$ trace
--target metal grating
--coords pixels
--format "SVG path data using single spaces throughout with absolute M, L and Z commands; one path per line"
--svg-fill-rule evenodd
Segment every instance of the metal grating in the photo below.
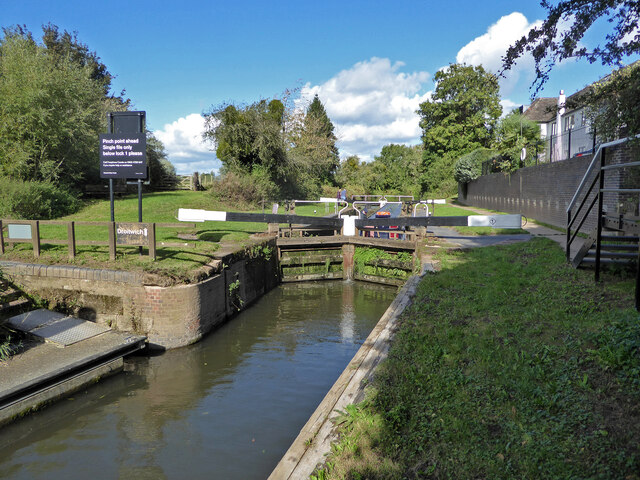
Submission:
M 41 327 L 31 331 L 31 333 L 44 339 L 47 341 L 67 346 L 103 333 L 109 331 L 110 329 L 92 322 L 71 317 L 67 317 L 53 323 L 45 325 Z
M 33 310 L 10 318 L 6 321 L 10 326 L 18 330 L 29 332 L 34 329 L 60 320 L 66 317 L 66 315 L 44 309 Z

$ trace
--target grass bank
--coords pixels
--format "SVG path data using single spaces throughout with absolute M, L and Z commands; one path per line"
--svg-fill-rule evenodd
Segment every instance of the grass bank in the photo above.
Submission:
M 157 228 L 158 253 L 155 263 L 147 255 L 139 256 L 137 247 L 129 248 L 119 247 L 116 260 L 111 263 L 107 246 L 78 245 L 76 259 L 69 260 L 67 247 L 63 245 L 42 244 L 39 262 L 50 264 L 67 264 L 99 268 L 110 268 L 133 271 L 144 271 L 163 274 L 179 278 L 188 279 L 191 272 L 210 262 L 222 243 L 231 243 L 242 245 L 252 234 L 265 231 L 268 225 L 260 223 L 228 222 L 206 222 L 196 224 L 196 228 Z M 218 210 L 234 210 L 231 206 L 220 204 L 205 192 L 175 191 L 150 193 L 143 195 L 143 221 L 159 223 L 178 223 L 176 217 L 179 208 Z M 93 200 L 86 203 L 78 213 L 57 219 L 63 221 L 110 221 L 110 205 L 108 200 Z M 114 208 L 116 222 L 136 222 L 138 218 L 138 198 L 134 195 L 116 199 Z M 107 227 L 77 225 L 76 238 L 81 241 L 108 241 Z M 28 262 L 34 261 L 31 244 L 18 244 L 2 258 Z M 42 239 L 67 240 L 66 226 L 42 224 L 40 228 Z M 163 247 L 160 242 L 189 243 L 187 247 Z M 193 239 L 183 240 L 180 234 L 191 234 Z
M 327 468 L 317 473 L 315 479 L 402 479 L 407 478 L 452 479 L 490 478 L 497 479 L 640 478 L 640 322 L 633 306 L 633 283 L 629 275 L 607 274 L 602 285 L 594 285 L 592 271 L 574 270 L 565 264 L 561 249 L 543 238 L 525 243 L 441 254 L 441 272 L 426 277 L 421 283 L 412 306 L 405 313 L 388 358 L 380 368 L 367 402 L 350 408 L 341 419 L 342 438 L 334 447 Z

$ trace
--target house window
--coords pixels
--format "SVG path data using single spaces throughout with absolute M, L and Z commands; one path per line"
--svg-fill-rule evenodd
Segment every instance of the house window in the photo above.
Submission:
M 552 123 L 551 126 L 551 136 L 556 135 L 557 131 L 556 127 L 556 123 Z
M 574 115 L 570 115 L 564 118 L 564 131 L 566 131 L 572 129 L 574 126 Z

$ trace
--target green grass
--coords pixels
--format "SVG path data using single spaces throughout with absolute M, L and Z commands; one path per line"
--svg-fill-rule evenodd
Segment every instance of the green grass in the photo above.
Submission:
M 243 244 L 254 233 L 266 231 L 267 225 L 260 223 L 230 222 L 205 222 L 196 224 L 196 228 L 157 228 L 157 242 L 189 242 L 193 247 L 163 247 L 158 244 L 157 261 L 152 261 L 147 255 L 139 256 L 137 248 L 118 247 L 116 262 L 109 262 L 108 246 L 78 246 L 76 260 L 69 260 L 67 247 L 43 243 L 39 262 L 52 264 L 59 263 L 93 267 L 102 267 L 136 271 L 140 270 L 187 278 L 195 270 L 210 262 L 221 243 Z M 178 223 L 177 212 L 179 208 L 218 210 L 234 210 L 213 200 L 211 196 L 203 192 L 177 191 L 144 194 L 143 199 L 143 221 L 159 223 Z M 94 200 L 89 202 L 76 214 L 58 219 L 64 221 L 110 221 L 110 206 L 108 200 Z M 115 218 L 117 222 L 135 222 L 138 218 L 138 196 L 127 196 L 114 200 Z M 107 227 L 77 225 L 76 230 L 76 240 L 108 241 Z M 19 261 L 34 262 L 31 244 L 19 244 L 12 249 L 8 249 L 5 258 Z M 66 226 L 42 224 L 40 228 L 41 238 L 63 240 L 67 238 Z M 182 240 L 177 236 L 181 233 L 197 234 L 198 241 Z
M 574 270 L 565 263 L 561 249 L 546 239 L 535 239 L 527 243 L 441 254 L 441 271 L 422 280 L 411 307 L 404 313 L 388 358 L 377 373 L 371 399 L 359 407 L 345 427 L 323 478 L 368 479 L 428 478 L 433 479 L 569 479 L 573 478 L 638 479 L 640 468 L 640 320 L 632 306 L 633 279 L 607 272 L 603 285 L 594 285 L 592 271 Z

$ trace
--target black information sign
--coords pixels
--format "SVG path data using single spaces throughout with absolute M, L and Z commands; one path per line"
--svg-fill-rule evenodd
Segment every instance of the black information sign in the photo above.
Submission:
M 106 134 L 100 134 L 99 138 L 100 146 L 100 174 L 101 178 L 114 178 L 147 179 L 146 147 L 146 137 L 144 133 L 133 134 L 131 133 L 110 133 Z

